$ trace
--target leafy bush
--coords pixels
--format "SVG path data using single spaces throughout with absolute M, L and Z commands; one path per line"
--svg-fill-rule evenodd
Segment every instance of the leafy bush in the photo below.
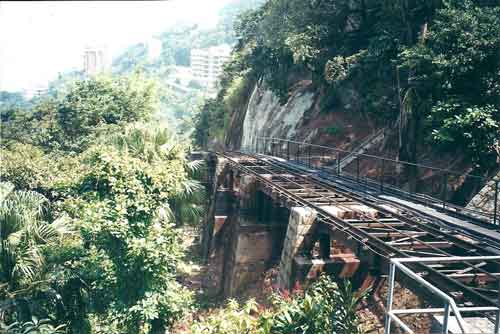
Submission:
M 498 144 L 500 128 L 500 110 L 491 105 L 481 106 L 466 106 L 455 103 L 438 103 L 431 111 L 428 120 L 435 125 L 435 129 L 432 134 L 433 139 L 451 151 L 458 147 L 465 147 L 470 156 L 477 162 L 483 160 L 494 162 L 497 154 L 494 146 Z
M 188 219 L 186 212 L 196 215 L 201 213 L 198 201 L 191 199 L 199 185 L 188 178 L 191 166 L 186 159 L 186 145 L 177 143 L 169 132 L 146 125 L 128 127 L 120 132 L 101 138 L 87 150 L 77 155 L 70 155 L 59 152 L 46 153 L 32 146 L 19 144 L 4 150 L 7 160 L 2 179 L 11 180 L 21 189 L 34 189 L 51 195 L 51 202 L 45 200 L 48 217 L 66 214 L 76 234 L 74 238 L 58 239 L 58 247 L 42 247 L 35 258 L 34 248 L 20 247 L 27 252 L 22 272 L 12 271 L 19 279 L 9 279 L 7 267 L 2 264 L 2 282 L 20 282 L 12 290 L 22 287 L 26 289 L 23 295 L 27 307 L 26 316 L 52 314 L 59 323 L 66 323 L 72 333 L 100 332 L 105 333 L 150 333 L 168 327 L 191 309 L 192 295 L 175 281 L 177 267 L 183 254 L 178 233 L 174 227 L 177 218 Z M 26 245 L 36 244 L 36 236 L 18 231 L 14 234 L 26 241 Z M 37 224 L 32 218 L 26 231 L 36 231 Z M 41 237 L 44 231 L 51 231 L 44 225 L 39 225 L 45 230 L 36 232 Z M 15 313 L 9 312 L 8 319 L 17 320 Z M 43 280 L 33 285 L 34 278 L 41 278 L 43 273 Z M 190 201 L 188 210 L 180 208 Z M 56 220 L 47 227 L 59 226 Z M 20 203 L 8 207 L 21 208 Z M 21 148 L 15 152 L 11 148 Z
M 77 195 L 61 205 L 71 214 L 80 230 L 84 243 L 88 245 L 84 256 L 73 263 L 73 268 L 79 272 L 89 285 L 88 294 L 95 307 L 94 325 L 108 333 L 148 333 L 170 325 L 189 310 L 192 295 L 175 282 L 176 269 L 182 255 L 181 243 L 173 224 L 169 200 L 183 190 L 183 183 L 187 178 L 182 150 L 172 142 L 173 146 L 163 145 L 156 146 L 152 140 L 158 140 L 159 136 L 138 136 L 145 141 L 131 140 L 137 134 L 133 129 L 129 135 L 114 138 L 115 147 L 98 145 L 86 152 L 83 161 L 89 167 L 81 178 Z
M 265 327 L 269 329 L 266 333 L 286 334 L 290 333 L 313 334 L 361 334 L 362 332 L 357 320 L 356 309 L 359 302 L 365 295 L 357 295 L 352 288 L 351 284 L 347 281 L 340 285 L 338 285 L 325 276 L 322 276 L 318 282 L 314 284 L 302 294 L 302 293 L 295 294 L 292 299 L 288 296 L 282 297 L 278 297 L 275 302 L 276 309 L 271 317 L 263 320 Z
M 260 333 L 258 327 L 259 323 L 257 315 L 258 305 L 255 300 L 251 299 L 241 306 L 234 300 L 230 300 L 225 308 L 200 320 L 191 327 L 192 334 L 242 334 L 240 333 L 255 334 Z
M 194 334 L 210 333 L 219 334 L 237 334 L 241 333 L 256 334 L 362 334 L 356 313 L 357 307 L 364 294 L 356 294 L 348 280 L 339 286 L 324 275 L 319 281 L 313 284 L 305 291 L 295 290 L 291 295 L 287 292 L 272 296 L 273 306 L 269 309 L 264 309 L 251 300 L 241 307 L 236 301 L 232 300 L 222 309 L 201 319 L 192 325 L 191 330 Z
M 2 171 L 0 175 L 0 180 L 10 182 L 14 185 L 16 189 L 21 189 L 35 191 L 42 194 L 52 202 L 62 199 L 72 192 L 70 184 L 77 181 L 83 172 L 81 169 L 86 167 L 80 163 L 78 156 L 62 154 L 59 152 L 46 153 L 39 147 L 28 144 L 13 143 L 7 148 L 0 148 L 0 153 L 3 157 L 2 166 Z
M 42 101 L 25 114 L 2 117 L 2 125 L 17 127 L 7 143 L 2 143 L 2 171 L 0 180 L 12 183 L 0 189 L 0 299 L 9 308 L 2 311 L 2 321 L 13 331 L 48 333 L 63 330 L 69 333 L 155 333 L 165 330 L 192 309 L 192 294 L 176 282 L 177 269 L 184 252 L 176 224 L 191 223 L 200 219 L 203 196 L 199 194 L 200 184 L 190 179 L 195 165 L 187 161 L 187 144 L 181 143 L 166 129 L 135 122 L 148 119 L 157 106 L 152 83 L 136 77 L 126 78 L 100 77 L 74 83 L 65 96 Z M 31 316 L 51 319 L 51 324 L 65 324 L 65 328 L 51 326 L 45 320 L 35 323 Z
M 33 295 L 46 296 L 51 293 L 50 283 L 53 268 L 48 260 L 47 253 L 65 239 L 71 239 L 74 233 L 64 216 L 51 222 L 47 221 L 46 211 L 48 202 L 44 196 L 35 192 L 29 191 L 14 190 L 14 186 L 9 183 L 0 183 L 0 298 L 6 301 L 2 321 L 14 322 L 9 325 L 13 331 L 17 330 L 28 333 L 35 332 L 35 328 L 51 329 L 46 321 L 38 323 L 35 316 L 32 322 L 28 322 L 33 314 L 44 314 L 39 308 L 43 303 L 43 299 L 34 308 L 26 304 L 26 300 Z

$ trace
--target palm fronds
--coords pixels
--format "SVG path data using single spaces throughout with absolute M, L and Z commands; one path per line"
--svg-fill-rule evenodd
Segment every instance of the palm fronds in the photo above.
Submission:
M 48 200 L 40 194 L 30 191 L 15 191 L 10 184 L 1 183 L 0 187 L 2 196 L 0 204 L 0 283 L 7 283 L 10 291 L 31 284 L 43 271 L 44 259 L 42 247 L 56 244 L 62 238 L 72 233 L 65 219 L 61 218 L 51 223 L 44 221 L 44 216 Z
M 194 180 L 196 174 L 200 172 L 204 162 L 202 160 L 188 161 L 186 158 L 187 145 L 181 142 L 167 129 L 148 125 L 135 124 L 123 130 L 123 132 L 114 134 L 107 142 L 112 145 L 125 154 L 131 155 L 144 161 L 160 163 L 167 160 L 176 159 L 183 161 L 184 170 L 188 176 L 181 184 L 180 190 L 176 192 L 164 207 L 158 212 L 158 216 L 164 219 L 171 220 L 175 220 L 178 225 L 191 224 L 197 223 L 203 215 L 206 195 L 203 187 L 198 181 Z

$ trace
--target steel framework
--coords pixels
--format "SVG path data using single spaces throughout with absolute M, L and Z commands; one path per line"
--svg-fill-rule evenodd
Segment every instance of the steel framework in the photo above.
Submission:
M 447 304 L 456 312 L 478 310 L 491 312 L 498 310 L 498 289 L 500 274 L 499 252 L 480 241 L 448 228 L 432 217 L 428 217 L 419 212 L 400 208 L 389 202 L 385 202 L 369 194 L 357 191 L 321 178 L 314 172 L 273 157 L 239 152 L 219 153 L 233 168 L 241 173 L 253 175 L 258 182 L 261 190 L 283 206 L 290 208 L 294 206 L 306 206 L 316 210 L 319 224 L 356 242 L 365 250 L 389 261 L 396 259 L 393 264 L 410 276 L 418 285 L 424 278 L 427 283 L 441 291 L 454 301 Z M 332 214 L 328 209 L 332 206 L 356 212 L 356 218 L 342 219 Z M 438 263 L 428 263 L 429 261 L 402 260 L 400 259 L 441 259 Z M 368 214 L 358 206 L 370 207 L 377 214 Z M 389 316 L 399 324 L 396 310 Z M 471 259 L 489 259 L 476 264 Z M 475 309 L 467 309 L 471 303 Z M 447 261 L 450 257 L 455 261 Z

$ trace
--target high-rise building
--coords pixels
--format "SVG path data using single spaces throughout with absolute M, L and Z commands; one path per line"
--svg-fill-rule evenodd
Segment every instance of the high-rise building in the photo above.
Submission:
M 91 46 L 93 47 L 87 46 L 84 51 L 84 71 L 85 75 L 92 76 L 110 70 L 110 65 L 109 56 L 106 47 L 98 46 Z
M 221 45 L 219 46 L 212 47 L 205 49 L 195 49 L 191 50 L 191 71 L 195 79 L 208 89 L 214 89 L 221 73 L 224 63 L 230 58 L 231 48 L 229 45 Z

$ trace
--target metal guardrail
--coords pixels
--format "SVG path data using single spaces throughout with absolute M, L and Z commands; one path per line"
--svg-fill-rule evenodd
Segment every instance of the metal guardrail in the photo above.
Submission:
M 472 312 L 476 313 L 495 312 L 495 325 L 493 334 L 500 334 L 500 308 L 492 306 L 478 307 L 458 307 L 452 297 L 448 295 L 430 283 L 406 266 L 405 263 L 445 263 L 465 261 L 470 262 L 479 261 L 483 262 L 488 261 L 500 260 L 500 256 L 480 256 L 472 257 L 440 257 L 422 258 L 418 257 L 410 258 L 393 258 L 390 262 L 387 303 L 384 334 L 391 334 L 391 325 L 393 321 L 399 325 L 406 333 L 413 334 L 416 333 L 403 322 L 399 316 L 413 314 L 439 314 L 444 313 L 442 329 L 443 334 L 449 334 L 449 319 L 452 312 L 457 320 L 460 329 L 463 334 L 467 334 L 466 330 L 467 326 L 461 314 L 461 313 Z M 393 305 L 394 289 L 396 273 L 397 269 L 421 285 L 429 290 L 444 301 L 444 308 L 438 308 L 412 309 L 402 310 L 393 310 Z M 498 299 L 500 302 L 500 290 Z
M 302 142 L 283 139 L 266 137 L 257 137 L 251 147 L 241 148 L 250 151 L 275 156 L 338 176 L 347 176 L 361 183 L 377 185 L 381 192 L 396 190 L 403 192 L 413 197 L 418 197 L 427 204 L 453 210 L 459 213 L 464 213 L 491 224 L 500 225 L 498 210 L 500 193 L 499 180 L 495 181 L 495 188 L 493 212 L 468 208 L 452 203 L 462 190 L 467 193 L 467 189 L 478 190 L 488 182 L 487 178 L 475 175 L 468 175 L 455 171 L 366 154 L 357 153 L 336 148 Z M 353 155 L 357 157 L 347 166 L 341 169 L 341 162 L 345 157 Z

